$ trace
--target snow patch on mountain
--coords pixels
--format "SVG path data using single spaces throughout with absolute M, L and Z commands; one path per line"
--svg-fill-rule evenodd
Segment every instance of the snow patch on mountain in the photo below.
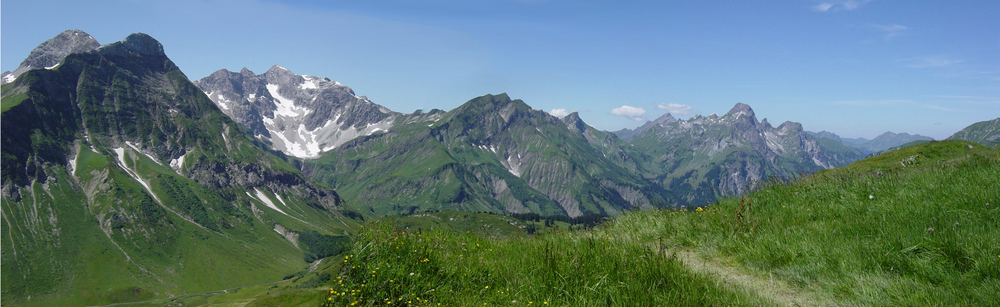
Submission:
M 155 158 L 151 155 L 147 153 L 142 151 L 133 144 L 130 142 L 126 142 L 127 145 L 131 147 L 134 151 L 141 153 L 146 156 L 151 160 L 158 164 L 158 165 L 162 166 L 162 162 L 161 164 L 158 159 Z
M 158 203 L 162 206 L 162 202 L 152 190 L 148 183 L 147 183 L 141 178 L 137 172 L 136 172 L 126 164 L 125 157 L 125 149 L 120 147 L 113 150 L 117 155 L 120 165 L 125 172 L 136 181 L 141 184 L 154 199 Z
M 521 175 L 521 166 L 520 155 L 518 155 L 517 159 L 514 159 L 514 156 L 508 156 L 506 160 L 502 161 L 504 165 L 510 173 L 518 177 L 522 176 Z
M 257 75 L 245 69 L 239 73 L 221 70 L 195 83 L 228 115 L 241 124 L 249 128 L 258 139 L 270 141 L 273 149 L 301 158 L 315 158 L 328 151 L 355 138 L 390 130 L 399 114 L 372 102 L 363 96 L 359 96 L 348 87 L 327 78 L 295 74 L 276 64 L 266 73 Z
M 70 167 L 71 173 L 71 175 L 75 176 L 75 172 L 77 163 L 77 159 L 79 158 L 79 152 L 77 152 L 77 153 L 73 158 L 68 161 Z
M 275 205 L 267 196 L 267 195 L 262 192 L 257 188 L 254 188 L 255 193 L 258 199 L 262 202 L 267 206 L 287 216 L 289 215 Z
M 776 135 L 773 131 L 768 131 L 764 133 L 766 144 L 771 151 L 776 153 L 781 154 L 785 153 L 785 150 L 783 146 L 780 142 L 779 135 Z
M 185 158 L 187 154 L 186 152 L 184 155 L 182 155 L 176 159 L 172 159 L 169 164 L 172 169 L 173 169 L 179 173 L 181 170 L 184 164 Z
M 296 106 L 293 100 L 282 96 L 278 93 L 279 85 L 275 84 L 267 84 L 266 87 L 273 98 L 278 101 L 274 104 L 277 108 L 275 111 L 275 117 L 280 116 L 295 117 L 308 115 L 311 110 L 305 108 Z
M 314 77 L 310 76 L 303 76 L 304 81 L 299 86 L 300 89 L 317 89 L 318 87 L 319 80 L 316 80 Z
M 211 100 L 212 100 L 221 108 L 224 110 L 228 110 L 230 109 L 229 104 L 233 102 L 225 98 L 225 97 L 222 93 L 212 92 L 207 95 Z

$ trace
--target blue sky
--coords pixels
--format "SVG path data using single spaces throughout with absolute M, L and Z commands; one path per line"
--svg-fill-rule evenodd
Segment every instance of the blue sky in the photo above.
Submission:
M 260 74 L 276 63 L 297 73 L 327 77 L 340 82 L 380 104 L 400 112 L 436 108 L 449 110 L 480 94 L 505 92 L 537 108 L 556 114 L 577 111 L 588 124 L 603 130 L 634 128 L 669 111 L 681 119 L 697 114 L 726 113 L 737 101 L 751 105 L 760 119 L 767 118 L 775 126 L 786 120 L 801 122 L 808 131 L 828 130 L 845 137 L 874 137 L 886 131 L 916 133 L 942 139 L 974 122 L 1000 117 L 1000 1 L 918 1 L 862 0 L 714 1 L 388 0 L 350 1 L 259 0 L 91 1 L 6 0 L 0 9 L 1 70 L 13 70 L 36 45 L 67 29 L 83 29 L 103 44 L 118 41 L 136 31 L 150 34 L 163 44 L 168 56 L 194 81 L 222 68 L 237 71 L 244 66 Z

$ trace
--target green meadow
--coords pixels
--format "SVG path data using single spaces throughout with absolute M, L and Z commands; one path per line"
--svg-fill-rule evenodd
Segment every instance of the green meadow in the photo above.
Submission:
M 845 167 L 823 171 L 790 181 L 773 180 L 764 187 L 741 197 L 731 197 L 704 208 L 630 212 L 593 227 L 575 227 L 562 222 L 548 223 L 495 215 L 458 212 L 434 212 L 370 221 L 362 227 L 344 253 L 325 259 L 279 283 L 224 293 L 175 299 L 174 304 L 224 306 L 688 306 L 837 305 L 996 306 L 1000 300 L 1000 151 L 971 143 L 948 141 L 929 143 L 870 157 Z M 538 231 L 527 235 L 526 228 L 535 227 Z

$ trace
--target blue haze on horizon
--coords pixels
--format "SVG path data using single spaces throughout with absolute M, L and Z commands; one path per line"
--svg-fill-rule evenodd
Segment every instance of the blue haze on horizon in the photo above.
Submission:
M 259 74 L 278 64 L 296 73 L 330 78 L 353 88 L 356 93 L 398 112 L 437 109 L 449 110 L 478 95 L 504 93 L 557 116 L 578 110 L 584 121 L 601 130 L 631 129 L 668 112 L 681 119 L 697 114 L 726 113 L 736 102 L 750 104 L 759 119 L 767 118 L 774 126 L 788 120 L 800 122 L 807 131 L 830 131 L 845 137 L 873 138 L 886 131 L 914 133 L 942 139 L 972 123 L 1000 117 L 1000 1 L 907 1 L 867 0 L 718 1 L 406 0 L 336 1 L 275 0 L 79 1 L 59 0 L 7 0 L 0 9 L 0 70 L 14 70 L 35 46 L 67 29 L 82 29 L 103 44 L 118 41 L 135 32 L 146 32 L 162 43 L 168 56 L 194 81 L 222 68 L 236 72 L 245 67 Z

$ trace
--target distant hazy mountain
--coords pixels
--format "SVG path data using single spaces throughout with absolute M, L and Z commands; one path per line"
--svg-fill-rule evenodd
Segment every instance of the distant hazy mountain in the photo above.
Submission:
M 326 242 L 344 242 L 340 235 L 357 223 L 340 214 L 341 199 L 333 190 L 313 183 L 283 159 L 271 154 L 265 146 L 223 113 L 167 58 L 159 42 L 145 34 L 136 34 L 88 52 L 69 54 L 58 67 L 26 71 L 5 87 L 2 96 L 2 202 L 3 206 L 2 299 L 3 306 L 88 306 L 161 298 L 271 282 L 306 267 L 309 260 L 335 252 Z
M 677 122 L 678 120 L 674 118 L 671 114 L 667 113 L 653 121 L 648 121 L 643 125 L 634 129 L 623 129 L 613 132 L 617 136 L 621 139 L 625 141 L 629 140 L 633 137 L 642 133 L 651 128 L 655 126 L 662 126 L 668 124 Z
M 561 120 L 539 110 L 534 110 L 520 100 L 512 100 L 505 94 L 478 97 L 449 112 L 435 110 L 429 113 L 418 113 L 399 118 L 390 131 L 356 139 L 324 154 L 323 158 L 303 161 L 303 169 L 307 174 L 337 189 L 358 208 L 367 208 L 378 215 L 440 209 L 510 213 L 534 212 L 544 215 L 562 215 L 577 216 L 589 214 L 617 215 L 625 210 L 673 204 L 667 191 L 617 163 L 590 145 L 588 139 L 595 141 L 614 136 L 590 128 L 574 114 Z
M 864 154 L 874 153 L 888 150 L 902 146 L 902 145 L 916 141 L 931 141 L 933 138 L 920 135 L 913 135 L 906 133 L 901 133 L 897 134 L 892 132 L 886 132 L 871 140 L 863 138 L 842 138 L 832 132 L 822 131 L 820 132 L 807 132 L 811 135 L 818 137 L 824 137 L 838 141 L 847 146 L 858 150 Z
M 263 74 L 257 75 L 245 68 L 239 73 L 222 70 L 195 82 L 222 111 L 244 126 L 249 127 L 256 137 L 269 141 L 275 149 L 299 158 L 313 158 L 359 136 L 364 136 L 391 128 L 396 117 L 400 115 L 372 102 L 365 97 L 356 95 L 350 88 L 330 79 L 296 74 L 280 66 L 276 65 Z
M 861 145 L 871 141 L 871 140 L 861 137 L 857 138 L 841 138 L 841 142 L 848 145 Z
M 747 104 L 737 103 L 726 115 L 706 117 L 699 115 L 685 121 L 678 121 L 667 115 L 644 126 L 644 131 L 632 137 L 627 143 L 646 171 L 665 188 L 690 204 L 702 205 L 714 201 L 717 195 L 741 193 L 772 176 L 786 178 L 805 172 L 810 172 L 845 165 L 860 158 L 860 153 L 841 147 L 830 151 L 816 139 L 803 131 L 800 123 L 786 122 L 775 129 L 765 120 L 758 122 L 752 109 Z
M 79 53 L 93 50 L 100 46 L 96 40 L 88 34 L 79 30 L 66 30 L 55 37 L 44 42 L 31 51 L 29 55 L 20 65 L 17 69 L 12 72 L 4 72 L 2 78 L 0 78 L 0 84 L 6 84 L 11 82 L 26 71 L 34 69 L 51 69 L 58 65 L 68 55 L 72 53 Z
M 981 144 L 985 146 L 994 147 L 1000 146 L 1000 118 L 984 121 L 975 123 L 959 131 L 946 139 L 951 140 L 961 140 L 973 142 Z
M 859 146 L 862 151 L 870 153 L 884 151 L 897 146 L 916 141 L 924 140 L 928 141 L 933 140 L 933 138 L 919 135 L 911 135 L 907 133 L 900 133 L 898 134 L 890 132 L 886 132 L 869 141 Z
M 834 133 L 826 131 L 814 132 L 805 131 L 809 134 L 817 138 L 827 138 L 838 142 L 843 144 L 844 140 L 842 138 Z

